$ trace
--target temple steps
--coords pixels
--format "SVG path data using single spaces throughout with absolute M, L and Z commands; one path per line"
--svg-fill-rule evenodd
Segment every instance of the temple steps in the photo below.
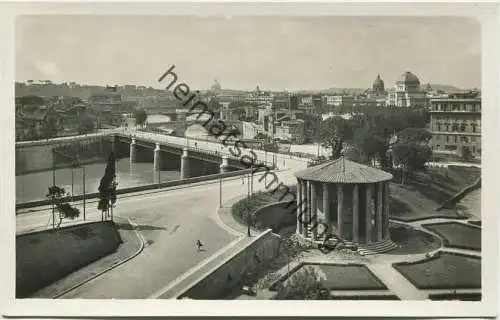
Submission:
M 358 249 L 358 253 L 362 255 L 371 255 L 383 253 L 387 252 L 394 249 L 398 247 L 396 243 L 389 239 L 385 239 L 385 240 L 374 243 L 359 245 Z
M 396 243 L 395 243 L 390 239 L 387 239 L 373 243 L 365 244 L 356 244 L 352 242 L 348 241 L 343 241 L 344 245 L 348 247 L 357 246 L 358 248 L 357 252 L 362 255 L 366 256 L 367 255 L 371 255 L 384 253 L 392 250 L 398 247 Z M 315 240 L 311 240 L 314 245 L 322 245 L 324 242 L 324 236 L 318 237 Z M 309 230 L 306 235 L 307 238 L 311 239 L 313 235 Z M 333 245 L 337 242 L 331 238 L 328 242 L 329 244 Z

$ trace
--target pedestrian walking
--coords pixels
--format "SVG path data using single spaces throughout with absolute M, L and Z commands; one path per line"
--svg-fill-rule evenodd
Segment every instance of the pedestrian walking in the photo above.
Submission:
M 201 248 L 203 247 L 203 245 L 200 240 L 197 240 L 196 243 L 198 253 L 200 250 L 201 252 Z

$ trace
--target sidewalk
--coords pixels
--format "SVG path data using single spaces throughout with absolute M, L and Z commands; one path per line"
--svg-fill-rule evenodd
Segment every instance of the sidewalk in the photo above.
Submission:
M 396 295 L 402 300 L 427 300 L 428 298 L 427 294 L 418 289 L 412 284 L 402 275 L 389 264 L 366 264 L 366 267 L 370 269 L 387 287 L 392 293 Z

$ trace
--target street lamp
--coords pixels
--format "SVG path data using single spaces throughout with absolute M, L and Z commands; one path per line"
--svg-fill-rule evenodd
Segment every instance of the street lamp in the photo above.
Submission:
M 55 150 L 53 149 L 52 165 L 53 181 L 53 190 L 55 190 L 56 182 L 56 178 L 55 171 L 56 173 L 55 164 Z M 53 231 L 55 228 L 55 211 L 54 200 L 55 198 L 53 193 L 52 195 L 52 217 Z
M 219 208 L 222 208 L 222 174 L 220 174 L 219 179 Z
M 250 227 L 251 221 L 251 216 L 249 211 L 247 209 L 247 236 L 250 237 L 251 237 L 251 231 Z

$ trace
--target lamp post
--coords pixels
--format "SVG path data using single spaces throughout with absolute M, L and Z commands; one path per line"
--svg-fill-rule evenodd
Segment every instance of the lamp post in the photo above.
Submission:
M 253 183 L 254 171 L 252 166 L 251 168 L 252 170 L 250 174 L 250 193 L 252 196 L 253 192 Z
M 55 152 L 53 152 L 52 166 L 53 180 L 53 185 L 54 189 L 52 190 L 55 190 L 56 183 L 56 179 L 55 172 L 56 172 L 55 167 Z M 55 196 L 53 192 L 52 194 L 52 219 L 53 231 L 55 228 L 55 208 L 54 204 Z
M 250 213 L 251 212 L 247 211 L 247 236 L 250 237 L 251 237 L 251 228 L 250 230 L 251 218 Z
M 85 182 L 85 164 L 82 164 L 83 173 L 82 177 L 83 175 L 83 219 L 85 222 L 86 218 L 86 199 Z
M 222 175 L 220 175 L 219 180 L 219 208 L 222 208 Z

